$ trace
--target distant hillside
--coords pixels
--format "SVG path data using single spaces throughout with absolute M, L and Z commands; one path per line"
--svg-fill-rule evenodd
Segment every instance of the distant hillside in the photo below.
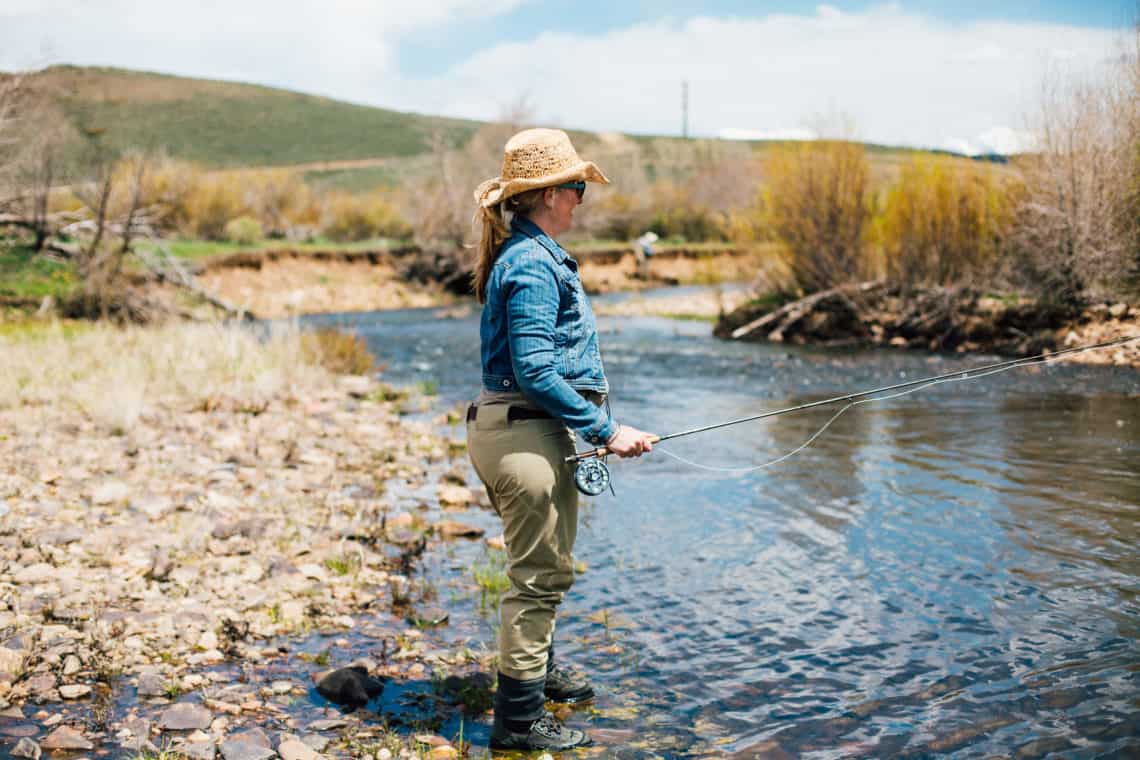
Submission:
M 393 185 L 438 169 L 430 153 L 434 137 L 441 135 L 448 146 L 461 147 L 482 126 L 481 122 L 404 113 L 255 85 L 206 80 L 119 69 L 60 65 L 35 73 L 26 80 L 31 92 L 42 96 L 81 135 L 98 136 L 100 143 L 115 152 L 137 148 L 165 151 L 169 155 L 217 168 L 297 166 L 309 181 L 358 192 L 382 185 Z M 572 131 L 572 136 L 580 150 L 606 167 L 621 187 L 621 178 L 633 175 L 683 181 L 711 162 L 740 160 L 786 143 L 775 141 L 750 142 Z M 870 144 L 866 145 L 874 179 L 889 181 L 919 150 Z M 488 167 L 498 162 L 491 156 Z
M 169 155 L 220 168 L 296 164 L 308 162 L 410 156 L 427 151 L 434 133 L 441 133 L 450 145 L 462 144 L 479 126 L 478 122 L 398 112 L 260 86 L 196 79 L 110 68 L 55 66 L 32 75 L 27 82 L 34 91 L 47 96 L 83 134 L 97 134 L 112 151 L 133 148 L 164 149 Z

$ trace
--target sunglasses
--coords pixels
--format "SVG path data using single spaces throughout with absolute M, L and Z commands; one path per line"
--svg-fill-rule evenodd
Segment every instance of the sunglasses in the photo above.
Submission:
M 586 188 L 586 181 L 578 181 L 574 182 L 568 182 L 554 186 L 559 189 L 572 189 L 576 191 L 579 200 L 583 199 Z

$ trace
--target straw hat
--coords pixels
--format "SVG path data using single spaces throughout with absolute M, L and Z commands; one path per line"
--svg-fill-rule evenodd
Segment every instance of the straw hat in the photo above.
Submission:
M 608 184 L 609 180 L 593 162 L 581 160 L 566 133 L 560 130 L 537 128 L 518 132 L 506 143 L 501 171 L 501 176 L 481 183 L 475 191 L 475 199 L 485 208 L 498 204 L 512 196 L 525 191 L 575 181 L 584 181 Z

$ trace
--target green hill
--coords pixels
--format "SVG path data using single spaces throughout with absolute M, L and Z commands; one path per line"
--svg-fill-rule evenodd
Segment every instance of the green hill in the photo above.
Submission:
M 56 65 L 26 78 L 27 92 L 48 111 L 26 121 L 32 131 L 55 119 L 71 125 L 76 136 L 67 150 L 75 157 L 93 141 L 114 153 L 132 149 L 157 150 L 213 168 L 295 166 L 315 185 L 363 192 L 378 186 L 397 186 L 439 170 L 431 149 L 441 138 L 448 147 L 461 147 L 485 124 L 481 122 L 413 114 L 360 105 L 268 87 L 110 68 Z M 609 169 L 623 192 L 640 192 L 636 179 L 631 187 L 622 187 L 630 178 L 688 180 L 704 166 L 738 162 L 786 143 L 778 141 L 740 141 L 571 131 L 578 149 Z M 919 150 L 868 144 L 867 153 L 876 182 L 889 182 Z M 75 175 L 74 164 L 64 161 L 56 176 Z M 493 171 L 498 158 L 488 155 L 485 172 Z
M 359 105 L 262 86 L 197 79 L 110 68 L 54 66 L 31 75 L 27 81 L 30 90 L 55 106 L 82 134 L 95 135 L 112 151 L 140 148 L 165 150 L 168 154 L 218 168 L 300 164 L 309 162 L 411 156 L 428 151 L 432 136 L 440 133 L 450 145 L 462 144 L 479 126 L 478 122 L 419 115 Z

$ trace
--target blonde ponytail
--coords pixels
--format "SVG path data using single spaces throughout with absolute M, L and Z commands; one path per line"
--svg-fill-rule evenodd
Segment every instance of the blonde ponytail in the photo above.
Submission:
M 538 206 L 545 188 L 539 188 L 517 194 L 500 203 L 488 205 L 480 203 L 472 222 L 481 224 L 480 238 L 477 249 L 477 260 L 473 275 L 474 290 L 479 303 L 486 303 L 486 288 L 492 267 L 500 252 L 502 245 L 510 235 L 510 223 L 515 215 L 528 215 Z

